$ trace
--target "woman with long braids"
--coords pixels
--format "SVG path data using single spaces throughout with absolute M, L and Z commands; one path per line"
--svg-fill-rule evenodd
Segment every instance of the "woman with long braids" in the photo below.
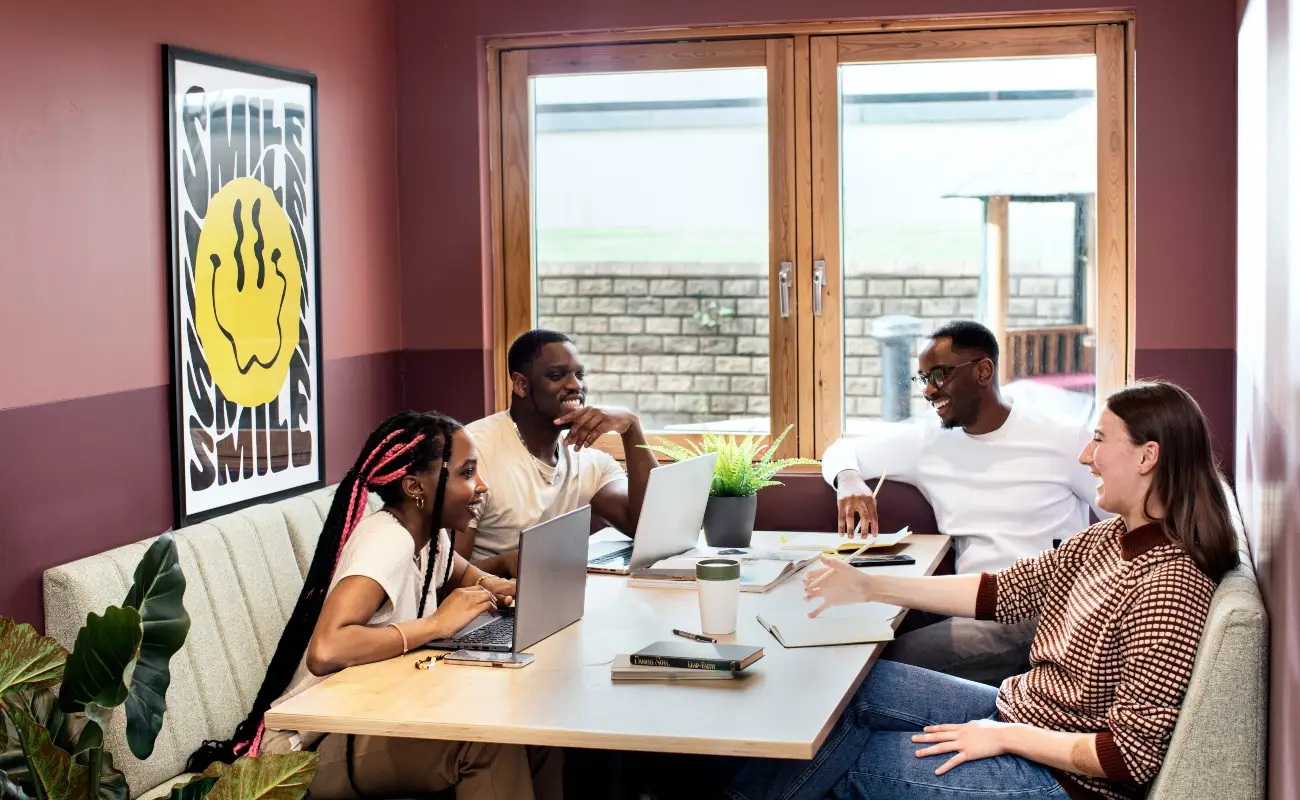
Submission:
M 457 422 L 436 413 L 402 412 L 388 419 L 371 435 L 354 466 L 338 486 L 303 587 L 249 715 L 227 742 L 208 742 L 192 755 L 187 769 L 198 772 L 214 761 L 230 762 L 239 756 L 313 749 L 320 756 L 310 795 L 322 799 L 433 793 L 454 786 L 458 800 L 527 800 L 562 796 L 560 758 L 556 751 L 522 746 L 264 730 L 263 718 L 268 709 L 347 667 L 390 659 L 433 640 L 452 636 L 493 605 L 513 602 L 514 582 L 482 572 L 457 555 L 448 532 L 466 527 L 488 487 L 476 473 L 478 456 L 472 438 Z M 363 519 L 369 491 L 375 491 L 384 502 L 383 510 Z

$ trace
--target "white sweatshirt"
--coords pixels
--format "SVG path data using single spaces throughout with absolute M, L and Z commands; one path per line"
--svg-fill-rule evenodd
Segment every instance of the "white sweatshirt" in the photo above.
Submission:
M 1062 540 L 1088 527 L 1090 506 L 1104 519 L 1111 515 L 1094 508 L 1097 480 L 1077 459 L 1093 433 L 1086 427 L 1036 410 L 1023 403 L 1012 403 L 1010 416 L 996 432 L 974 436 L 959 428 L 943 429 L 936 415 L 897 423 L 877 422 L 864 435 L 839 440 L 828 448 L 822 459 L 824 477 L 834 488 L 837 475 L 845 469 L 857 469 L 868 481 L 887 472 L 887 479 L 909 483 L 918 488 L 933 508 L 939 531 L 954 537 L 957 572 L 962 574 L 1002 570 L 1014 561 L 1052 548 L 1054 540 Z M 877 499 L 880 505 L 889 503 L 887 486 Z

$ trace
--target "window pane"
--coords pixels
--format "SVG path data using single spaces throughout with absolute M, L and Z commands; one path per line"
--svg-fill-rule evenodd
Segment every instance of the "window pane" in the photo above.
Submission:
M 1010 197 L 1007 223 L 1010 275 L 1003 307 L 1007 322 L 1002 341 L 1008 394 L 1029 393 L 1069 414 L 1090 414 L 1095 381 L 1092 360 L 1093 315 L 1086 296 L 1091 279 L 1090 216 L 1096 179 L 1095 58 L 1084 57 L 846 65 L 840 68 L 844 331 L 844 403 L 846 431 L 852 432 L 868 420 L 934 413 L 907 379 L 916 369 L 915 358 L 927 334 L 944 321 L 963 317 L 991 324 L 985 212 L 989 197 Z
M 589 376 L 589 402 L 622 406 L 637 412 L 649 429 L 698 430 L 705 422 L 715 429 L 769 430 L 768 147 L 765 68 L 533 77 L 532 81 L 536 324 L 570 333 L 577 339 Z

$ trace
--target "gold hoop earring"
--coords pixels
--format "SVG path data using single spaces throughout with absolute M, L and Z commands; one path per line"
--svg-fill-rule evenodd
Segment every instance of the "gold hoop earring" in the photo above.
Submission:
M 420 495 L 415 498 L 415 500 L 417 507 L 422 510 L 424 507 L 424 496 Z

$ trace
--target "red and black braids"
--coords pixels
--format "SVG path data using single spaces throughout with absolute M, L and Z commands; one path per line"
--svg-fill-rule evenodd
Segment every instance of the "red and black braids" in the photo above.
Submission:
M 201 772 L 215 761 L 231 763 L 240 755 L 258 755 L 266 711 L 288 688 L 308 646 L 344 546 L 365 514 L 369 491 L 376 492 L 388 506 L 402 504 L 401 477 L 429 470 L 437 460 L 441 462 L 430 533 L 430 553 L 418 614 L 422 617 L 434 567 L 441 554 L 441 519 L 454 435 L 461 427 L 458 422 L 439 414 L 407 411 L 386 419 L 370 436 L 356 462 L 337 487 L 301 592 L 282 634 L 250 712 L 228 741 L 207 741 L 191 755 L 186 768 L 188 772 Z M 455 542 L 447 554 L 444 583 L 451 572 Z

